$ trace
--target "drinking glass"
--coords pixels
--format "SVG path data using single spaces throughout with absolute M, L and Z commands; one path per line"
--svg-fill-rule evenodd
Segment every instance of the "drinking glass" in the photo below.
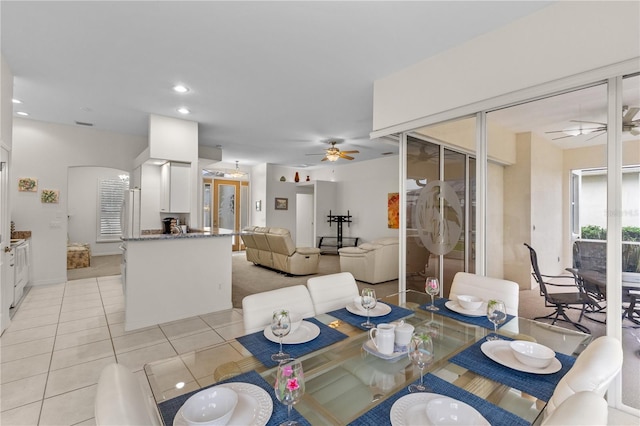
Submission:
M 429 390 L 423 383 L 423 372 L 424 368 L 432 363 L 434 358 L 433 340 L 429 334 L 423 333 L 414 335 L 410 343 L 408 355 L 412 363 L 420 369 L 420 380 L 419 384 L 412 384 L 407 387 L 410 393 L 420 392 L 425 392 Z
M 284 336 L 288 335 L 291 329 L 291 324 L 289 310 L 280 309 L 272 312 L 271 330 L 273 334 L 279 338 L 279 352 L 271 356 L 272 361 L 280 361 L 285 360 L 290 358 L 290 355 L 283 352 L 282 347 L 282 340 Z
M 487 307 L 487 319 L 494 324 L 494 334 L 497 334 L 497 329 L 498 325 L 504 323 L 507 317 L 506 307 L 504 302 L 501 300 L 489 300 Z M 496 335 L 487 336 L 487 341 L 500 340 L 500 338 Z
M 426 293 L 430 295 L 432 301 L 431 305 L 426 307 L 427 310 L 433 311 L 437 311 L 440 309 L 434 305 L 434 296 L 440 294 L 440 287 L 439 280 L 435 277 L 427 277 L 425 284 L 425 289 Z
M 367 312 L 367 321 L 361 324 L 362 327 L 368 328 L 372 328 L 376 325 L 370 321 L 370 310 L 376 307 L 377 302 L 376 297 L 375 290 L 371 288 L 364 288 L 361 293 L 361 302 L 362 306 Z
M 288 413 L 287 422 L 281 424 L 291 426 L 298 425 L 299 423 L 291 420 L 291 414 L 292 406 L 300 400 L 305 390 L 305 386 L 302 366 L 301 362 L 294 359 L 286 359 L 280 363 L 277 369 L 274 389 L 276 396 L 279 401 L 287 406 Z

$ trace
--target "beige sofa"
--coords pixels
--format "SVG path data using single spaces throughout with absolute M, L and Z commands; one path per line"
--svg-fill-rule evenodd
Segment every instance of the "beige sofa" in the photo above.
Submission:
M 339 250 L 341 272 L 350 272 L 356 280 L 374 284 L 392 280 L 398 279 L 399 275 L 399 242 L 397 237 L 386 237 L 367 243 L 360 244 L 358 247 L 344 247 Z
M 244 229 L 240 235 L 246 247 L 246 256 L 248 261 L 293 275 L 307 275 L 317 273 L 320 256 L 320 249 L 309 247 L 296 247 L 288 229 L 275 227 L 258 227 L 252 226 Z

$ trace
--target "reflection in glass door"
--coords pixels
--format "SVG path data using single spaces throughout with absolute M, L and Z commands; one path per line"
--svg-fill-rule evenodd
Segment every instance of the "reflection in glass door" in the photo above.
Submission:
M 436 276 L 442 280 L 442 296 L 448 296 L 455 272 L 470 270 L 468 264 L 473 248 L 466 243 L 473 240 L 467 237 L 467 218 L 474 213 L 466 211 L 476 198 L 469 189 L 469 161 L 473 159 L 467 154 L 415 137 L 408 136 L 407 141 L 407 168 L 406 193 L 407 229 L 406 256 L 407 288 L 424 292 L 424 280 L 426 276 Z

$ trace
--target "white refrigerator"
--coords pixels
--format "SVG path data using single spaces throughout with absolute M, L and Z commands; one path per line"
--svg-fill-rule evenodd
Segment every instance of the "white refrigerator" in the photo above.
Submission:
M 137 188 L 125 190 L 122 211 L 122 234 L 123 238 L 135 238 L 140 237 L 141 230 L 140 228 L 141 214 L 140 210 L 141 200 L 141 190 Z

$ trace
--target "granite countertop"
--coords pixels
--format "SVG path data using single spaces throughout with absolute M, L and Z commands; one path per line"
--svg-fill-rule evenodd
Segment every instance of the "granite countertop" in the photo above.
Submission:
M 189 238 L 200 238 L 223 237 L 238 235 L 241 233 L 232 231 L 215 229 L 210 231 L 207 231 L 192 229 L 188 233 L 164 234 L 160 231 L 153 230 L 147 231 L 142 231 L 141 236 L 132 238 L 122 237 L 122 241 L 147 241 L 170 240 Z

